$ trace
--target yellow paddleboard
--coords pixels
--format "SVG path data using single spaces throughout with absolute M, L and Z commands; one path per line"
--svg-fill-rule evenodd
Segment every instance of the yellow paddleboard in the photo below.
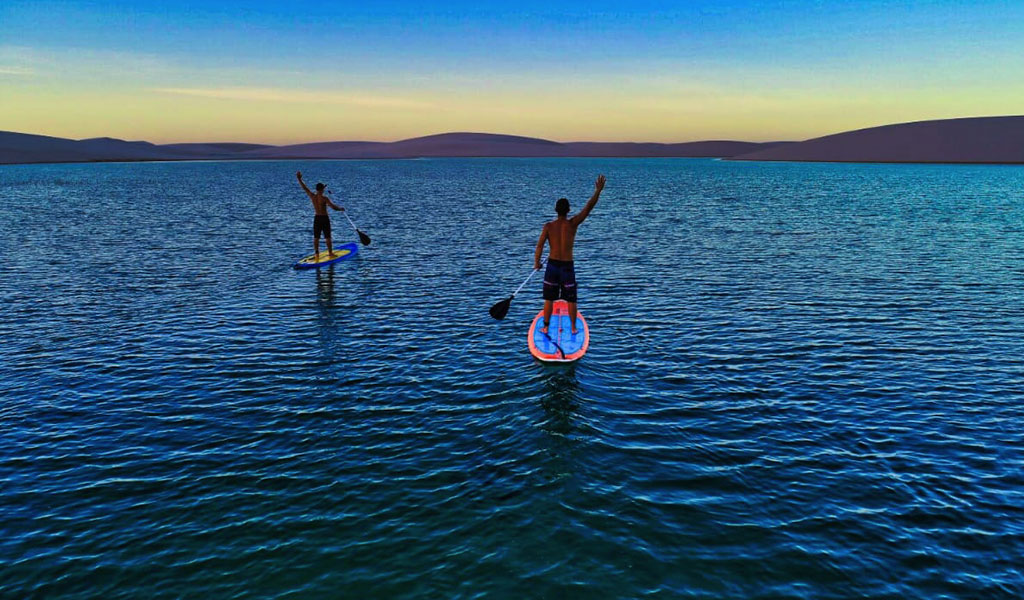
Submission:
M 300 260 L 294 264 L 294 268 L 299 269 L 306 269 L 319 267 L 334 263 L 355 256 L 358 250 L 358 245 L 355 243 L 349 243 L 334 248 L 333 252 L 329 253 L 325 250 L 318 255 L 310 255 Z

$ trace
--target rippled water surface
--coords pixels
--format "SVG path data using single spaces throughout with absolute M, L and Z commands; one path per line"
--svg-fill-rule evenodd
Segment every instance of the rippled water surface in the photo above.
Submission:
M 58 598 L 1014 598 L 1024 591 L 1024 168 L 985 166 L 756 164 L 702 160 L 457 160 L 49 165 L 0 168 L 0 598 Z M 591 350 L 575 367 L 544 367 L 526 351 L 526 328 L 540 306 L 539 280 L 515 299 L 505 321 L 493 321 L 486 311 L 528 275 L 539 229 L 562 194 L 581 207 L 598 172 L 608 175 L 607 192 L 578 235 L 576 258 L 582 310 L 591 324 Z M 311 207 L 293 179 L 296 168 L 330 185 L 374 243 L 353 259 L 318 271 L 294 271 L 290 264 L 310 252 Z M 335 240 L 355 241 L 353 232 L 335 216 Z

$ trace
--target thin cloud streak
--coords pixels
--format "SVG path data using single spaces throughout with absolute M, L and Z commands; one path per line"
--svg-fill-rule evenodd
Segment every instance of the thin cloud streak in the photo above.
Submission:
M 268 88 L 156 88 L 151 91 L 159 93 L 218 99 L 263 102 L 312 104 L 333 104 L 382 108 L 421 109 L 434 108 L 432 103 L 396 97 L 355 95 L 335 92 L 314 92 L 298 90 L 287 90 Z
M 34 75 L 34 71 L 29 68 L 14 66 L 6 66 L 0 65 L 0 75 L 23 76 L 30 76 Z

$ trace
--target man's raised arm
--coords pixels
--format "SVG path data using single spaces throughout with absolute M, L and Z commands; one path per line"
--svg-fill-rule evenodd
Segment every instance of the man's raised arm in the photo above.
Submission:
M 571 219 L 574 224 L 578 226 L 580 224 L 586 219 L 596 204 L 604 187 L 606 179 L 604 175 L 599 175 L 596 181 L 594 194 L 588 201 L 582 210 Z
M 297 172 L 296 174 L 298 181 L 305 192 L 312 198 L 315 197 L 313 193 L 306 185 L 302 179 L 302 175 L 301 172 Z

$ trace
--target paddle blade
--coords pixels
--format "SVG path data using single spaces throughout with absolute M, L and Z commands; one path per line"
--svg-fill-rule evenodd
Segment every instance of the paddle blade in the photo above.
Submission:
M 503 320 L 507 314 L 513 297 L 511 296 L 496 303 L 490 308 L 489 312 L 492 317 L 497 320 Z
M 362 244 L 365 246 L 371 245 L 371 240 L 369 236 L 363 232 L 357 229 L 356 231 Z

